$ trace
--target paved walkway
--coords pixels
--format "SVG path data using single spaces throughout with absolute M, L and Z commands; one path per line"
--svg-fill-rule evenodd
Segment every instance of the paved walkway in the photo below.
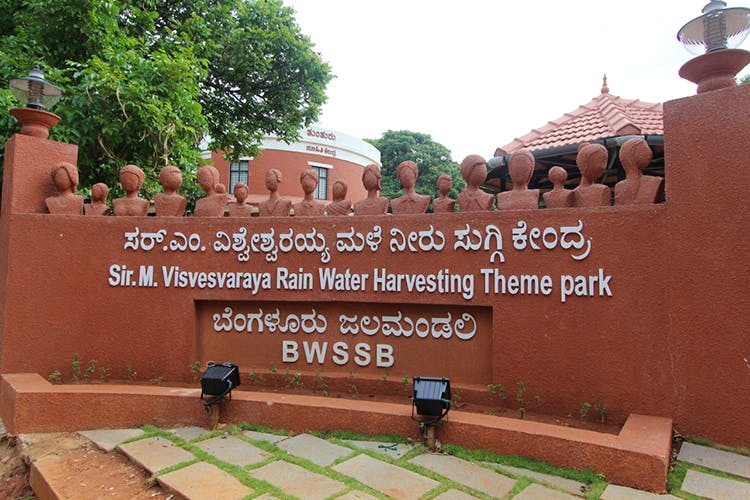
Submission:
M 657 495 L 606 483 L 600 479 L 589 482 L 473 458 L 470 453 L 461 458 L 448 454 L 430 454 L 421 446 L 400 442 L 335 439 L 325 439 L 308 434 L 289 436 L 231 428 L 236 432 L 219 431 L 209 432 L 196 426 L 166 430 L 151 430 L 147 433 L 140 429 L 87 431 L 79 433 L 105 451 L 123 454 L 154 476 L 162 487 L 177 495 L 192 499 L 292 498 L 313 499 L 361 499 L 380 498 L 413 499 L 421 498 L 452 499 L 476 498 L 559 499 L 582 497 L 616 500 L 622 499 L 677 498 L 671 495 Z M 681 450 L 676 473 L 682 478 L 678 494 L 687 493 L 713 499 L 750 499 L 750 458 L 685 442 Z

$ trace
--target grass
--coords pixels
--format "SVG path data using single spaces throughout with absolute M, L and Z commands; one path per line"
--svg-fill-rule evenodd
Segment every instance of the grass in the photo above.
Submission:
M 590 470 L 581 470 L 566 468 L 558 468 L 546 462 L 524 457 L 512 455 L 499 455 L 493 452 L 486 450 L 472 450 L 453 445 L 445 445 L 445 450 L 456 457 L 473 462 L 491 462 L 557 476 L 583 483 L 592 485 L 598 482 L 605 482 L 604 476 Z
M 369 435 L 353 431 L 343 430 L 339 430 L 335 431 L 311 431 L 310 434 L 325 439 L 331 438 L 341 440 L 375 441 L 404 444 L 409 443 L 409 440 L 400 436 L 389 434 L 385 434 Z
M 717 449 L 746 456 L 750 456 L 750 448 L 744 447 L 731 447 L 719 444 L 712 441 L 708 439 L 699 437 L 691 436 L 687 436 L 685 440 L 692 443 Z

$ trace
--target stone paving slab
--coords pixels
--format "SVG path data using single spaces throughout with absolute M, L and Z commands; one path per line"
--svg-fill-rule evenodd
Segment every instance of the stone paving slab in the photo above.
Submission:
M 354 490 L 336 498 L 336 500 L 378 500 L 377 498 L 364 492 L 358 490 Z
M 333 470 L 354 478 L 366 485 L 374 489 L 397 499 L 411 499 L 418 498 L 441 484 L 438 482 L 411 471 L 373 458 L 363 454 L 354 457 L 333 467 Z
M 683 442 L 681 449 L 678 455 L 677 459 L 681 461 L 724 472 L 746 478 L 750 478 L 750 457 L 687 442 Z
M 456 482 L 494 497 L 503 497 L 515 486 L 515 480 L 475 464 L 450 455 L 434 454 L 424 454 L 411 459 L 410 463 L 421 466 L 444 476 Z
M 672 495 L 660 495 L 653 493 L 618 485 L 611 484 L 606 487 L 599 500 L 680 500 L 679 498 Z
M 197 447 L 223 461 L 229 463 L 242 467 L 260 462 L 271 456 L 271 454 L 255 447 L 251 444 L 232 436 L 219 436 L 196 443 Z
M 108 452 L 113 451 L 120 443 L 143 435 L 144 431 L 140 429 L 104 429 L 100 430 L 96 430 L 80 431 L 79 434 L 93 442 L 99 448 Z
M 293 455 L 306 459 L 316 464 L 324 467 L 328 466 L 336 460 L 354 453 L 351 449 L 331 443 L 323 439 L 307 434 L 302 434 L 277 442 L 275 445 Z
M 402 457 L 414 448 L 414 446 L 405 444 L 369 441 L 349 440 L 344 441 L 358 448 L 384 455 L 396 460 Z
M 693 470 L 688 470 L 682 485 L 681 489 L 686 492 L 700 496 L 720 500 L 745 500 L 750 499 L 750 483 L 741 482 L 708 474 Z
M 253 440 L 260 441 L 265 441 L 275 445 L 278 442 L 283 440 L 288 439 L 288 436 L 279 435 L 261 432 L 253 431 L 247 431 L 243 433 L 247 437 Z
M 455 489 L 451 489 L 435 497 L 434 496 L 434 500 L 472 500 L 478 498 L 463 492 Z
M 290 463 L 282 461 L 275 461 L 257 469 L 247 472 L 252 476 L 265 481 L 281 489 L 284 493 L 298 497 L 312 500 L 319 499 L 324 499 L 344 489 L 346 485 L 340 482 Z
M 181 448 L 177 447 L 170 441 L 161 437 L 154 437 L 119 445 L 118 449 L 135 462 L 145 469 L 151 474 L 154 474 L 160 470 L 184 462 L 196 459 L 193 454 Z
M 158 477 L 159 483 L 167 489 L 192 500 L 209 500 L 220 499 L 224 500 L 241 499 L 255 491 L 251 488 L 244 485 L 233 476 L 213 465 L 205 462 L 199 462 Z
M 583 483 L 553 475 L 516 467 L 490 462 L 483 462 L 487 465 L 500 470 L 539 481 L 544 482 L 557 488 L 562 489 L 574 495 L 582 496 L 584 491 L 588 490 L 588 485 Z
M 577 498 L 575 496 L 555 490 L 546 487 L 536 483 L 528 486 L 515 496 L 512 498 L 520 500 L 568 500 Z
M 171 429 L 168 431 L 186 441 L 190 441 L 199 437 L 207 433 L 208 431 L 202 427 L 192 426 L 187 427 L 183 427 Z

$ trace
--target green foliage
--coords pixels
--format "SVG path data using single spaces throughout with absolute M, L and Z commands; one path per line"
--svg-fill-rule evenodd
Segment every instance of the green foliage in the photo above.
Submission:
M 196 361 L 188 365 L 188 367 L 191 371 L 193 374 L 193 382 L 197 382 L 201 375 L 201 371 L 202 365 L 200 361 L 196 359 Z
M 738 83 L 741 84 L 745 84 L 750 83 L 750 74 L 747 74 L 742 77 L 738 79 Z
M 599 401 L 596 408 L 600 415 L 600 420 L 602 424 L 606 423 L 607 412 L 608 413 L 606 408 L 602 401 Z
M 457 387 L 453 391 L 452 395 L 451 408 L 459 408 L 464 405 L 463 400 L 463 388 Z
M 519 406 L 518 410 L 519 414 L 519 419 L 524 419 L 526 410 L 524 400 L 526 392 L 526 388 L 523 381 L 518 381 L 517 386 L 516 401 L 518 402 Z
M 347 387 L 349 392 L 353 397 L 357 396 L 359 391 L 354 382 L 354 370 L 350 368 L 349 373 L 349 374 L 346 380 Z
M 321 376 L 319 372 L 316 372 L 315 376 L 313 380 L 313 390 L 320 391 L 323 396 L 328 396 L 329 392 L 327 383 L 325 381 Z
M 41 64 L 47 79 L 66 92 L 54 112 L 62 117 L 62 122 L 51 130 L 50 138 L 79 145 L 80 186 L 84 189 L 96 182 L 105 182 L 112 188 L 111 197 L 121 196 L 117 172 L 126 163 L 135 163 L 145 171 L 147 180 L 140 195 L 150 198 L 159 189 L 158 172 L 166 163 L 178 166 L 183 172 L 183 192 L 189 199 L 195 197 L 194 173 L 201 160 L 198 144 L 208 134 L 213 140 L 211 146 L 238 154 L 256 154 L 263 134 L 275 134 L 286 140 L 295 140 L 299 129 L 315 120 L 325 99 L 324 89 L 331 78 L 330 69 L 313 50 L 313 43 L 299 31 L 291 8 L 284 7 L 281 0 L 144 0 L 0 0 L 0 82 L 26 75 L 33 64 Z M 0 116 L 0 140 L 5 141 L 19 127 L 6 112 Z M 14 106 L 9 89 L 0 89 L 0 106 L 4 109 Z
M 59 384 L 62 383 L 62 375 L 60 371 L 56 370 L 48 375 L 48 379 L 51 383 L 55 384 Z
M 434 198 L 440 194 L 436 186 L 438 177 L 443 174 L 450 174 L 453 180 L 453 187 L 449 196 L 455 199 L 466 184 L 461 176 L 459 165 L 451 160 L 451 153 L 446 147 L 432 140 L 430 135 L 403 130 L 399 131 L 388 130 L 378 139 L 365 139 L 381 151 L 382 172 L 381 184 L 383 189 L 381 195 L 391 199 L 401 196 L 404 192 L 396 176 L 396 168 L 401 162 L 409 160 L 414 161 L 420 170 L 416 185 L 416 191 L 421 194 L 428 194 Z
M 75 381 L 79 380 L 81 375 L 81 364 L 78 353 L 74 353 L 73 356 L 71 366 L 72 364 L 72 380 Z
M 127 364 L 126 369 L 126 373 L 127 381 L 128 383 L 132 383 L 136 379 L 137 375 L 137 371 L 135 370 L 131 364 Z
M 497 394 L 499 395 L 501 400 L 506 400 L 507 398 L 506 390 L 502 384 L 488 384 L 488 389 L 491 395 Z
M 257 374 L 255 371 L 255 367 L 253 366 L 249 374 L 248 379 L 251 385 L 256 385 L 262 389 L 265 382 L 265 377 L 261 374 Z
M 581 421 L 586 422 L 588 418 L 589 411 L 592 405 L 588 402 L 584 402 L 580 410 L 579 411 Z
M 90 359 L 88 364 L 86 368 L 83 376 L 84 380 L 88 381 L 90 377 L 94 375 L 95 374 L 98 361 L 94 359 Z

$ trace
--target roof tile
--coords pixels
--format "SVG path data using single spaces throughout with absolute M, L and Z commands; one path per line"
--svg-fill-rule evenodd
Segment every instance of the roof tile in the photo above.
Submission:
M 647 135 L 663 135 L 663 112 L 661 103 L 649 103 L 634 99 L 626 99 L 610 94 L 605 82 L 601 94 L 589 102 L 538 128 L 514 140 L 498 149 L 496 154 L 509 154 L 521 148 L 536 150 L 572 145 L 603 138 L 637 133 Z

